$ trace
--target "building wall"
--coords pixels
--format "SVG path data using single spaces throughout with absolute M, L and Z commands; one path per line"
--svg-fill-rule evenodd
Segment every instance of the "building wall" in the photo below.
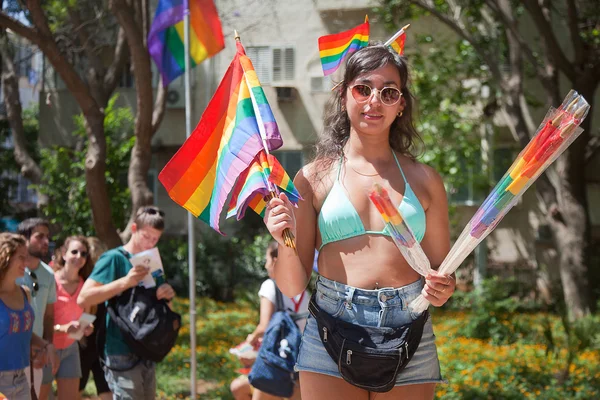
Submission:
M 330 88 L 340 79 L 339 72 L 331 78 L 323 78 L 317 44 L 317 37 L 351 28 L 362 22 L 366 13 L 370 14 L 372 40 L 386 40 L 390 35 L 369 9 L 373 2 L 369 0 L 318 0 L 310 1 L 282 0 L 215 0 L 222 20 L 226 46 L 225 50 L 193 70 L 192 103 L 192 126 L 197 123 L 209 99 L 220 81 L 235 53 L 234 28 L 238 31 L 248 54 L 254 60 L 256 71 L 265 69 L 269 75 L 269 60 L 258 56 L 259 48 L 270 50 L 274 48 L 292 48 L 294 53 L 293 76 L 277 81 L 263 82 L 264 89 L 279 125 L 284 141 L 283 151 L 293 152 L 300 151 L 307 157 L 322 128 L 322 118 L 325 105 L 330 96 Z M 539 234 L 542 215 L 533 186 L 516 207 L 508 214 L 488 240 L 491 258 L 494 262 L 509 263 L 532 262 L 537 265 L 537 259 L 552 265 L 554 255 L 548 249 L 547 242 Z M 163 122 L 153 141 L 154 149 L 151 174 L 155 177 L 185 139 L 185 118 L 183 106 L 183 77 L 169 85 L 172 99 Z M 49 106 L 42 102 L 41 111 L 42 141 L 46 144 L 54 143 L 67 144 L 71 141 L 72 115 L 79 110 L 67 91 L 48 86 Z M 160 183 L 155 182 L 155 202 L 166 210 L 168 217 L 167 231 L 180 234 L 186 233 L 186 213 L 171 201 Z M 589 179 L 594 182 L 590 187 L 590 205 L 595 234 L 599 236 L 600 212 L 600 160 L 598 156 L 589 169 Z M 412 24 L 406 47 L 413 46 L 415 34 L 425 32 L 441 37 L 453 37 L 443 24 L 423 19 Z M 498 123 L 496 143 L 514 145 L 514 140 L 503 124 L 501 118 L 495 118 Z M 136 109 L 134 89 L 121 88 L 119 104 Z M 462 228 L 477 209 L 476 205 L 461 205 L 458 209 Z M 541 107 L 533 113 L 534 123 L 540 122 L 547 108 Z M 528 90 L 540 94 L 544 90 L 534 82 L 528 82 Z M 596 127 L 600 124 L 600 113 L 594 112 L 592 117 Z M 600 93 L 594 103 L 600 105 Z M 523 24 L 527 31 L 532 24 Z

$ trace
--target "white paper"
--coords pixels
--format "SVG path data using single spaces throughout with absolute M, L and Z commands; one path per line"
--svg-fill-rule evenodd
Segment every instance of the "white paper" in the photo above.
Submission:
M 156 278 L 164 275 L 164 270 L 158 249 L 157 247 L 133 255 L 130 261 L 133 266 L 142 265 L 149 268 L 149 272 L 143 279 L 141 282 L 145 288 L 151 288 L 156 286 Z
M 78 330 L 74 332 L 68 334 L 69 337 L 76 340 L 80 340 L 83 337 L 85 328 L 86 328 L 95 321 L 96 317 L 95 315 L 86 313 L 83 313 L 79 319 L 79 322 L 80 326 Z

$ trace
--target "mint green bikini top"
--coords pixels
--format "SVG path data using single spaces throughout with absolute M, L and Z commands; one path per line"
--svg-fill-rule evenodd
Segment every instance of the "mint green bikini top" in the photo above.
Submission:
M 338 167 L 337 177 L 324 202 L 318 217 L 318 225 L 321 235 L 322 244 L 319 250 L 323 248 L 326 244 L 368 234 L 390 236 L 387 226 L 381 231 L 366 230 L 358 213 L 347 196 L 345 191 L 340 182 L 340 175 L 343 158 Z M 399 207 L 400 212 L 419 242 L 423 239 L 426 228 L 426 218 L 424 210 L 417 197 L 411 188 L 401 168 L 395 153 L 393 153 L 397 164 L 405 183 L 405 193 Z

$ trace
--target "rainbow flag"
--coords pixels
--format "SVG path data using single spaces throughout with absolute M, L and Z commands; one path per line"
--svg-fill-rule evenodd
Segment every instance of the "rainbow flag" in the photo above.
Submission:
M 325 76 L 332 74 L 338 69 L 345 56 L 354 52 L 368 45 L 369 37 L 369 24 L 367 16 L 364 23 L 352 29 L 340 33 L 323 36 L 318 39 L 319 53 L 321 60 L 323 71 Z
M 218 88 L 206 109 L 198 125 L 191 135 L 159 174 L 159 179 L 173 200 L 220 233 L 219 220 L 226 201 L 237 179 L 253 162 L 257 154 L 264 149 L 263 142 L 270 151 L 279 148 L 283 143 L 275 120 L 250 59 L 246 56 L 243 46 L 238 41 L 236 54 Z
M 301 197 L 291 179 L 274 155 L 261 151 L 256 157 L 251 166 L 241 175 L 232 192 L 232 197 L 230 201 L 227 216 L 229 218 L 236 215 L 238 220 L 244 217 L 246 209 L 249 207 L 263 218 L 266 205 L 264 197 L 270 194 L 274 184 L 285 192 L 292 203 L 296 206 Z
M 184 29 L 184 13 L 188 4 L 190 13 L 190 63 L 192 68 L 206 59 L 215 55 L 224 48 L 224 40 L 221 25 L 216 8 L 212 0 L 159 0 L 155 15 L 148 37 L 148 47 L 151 56 L 154 60 L 161 75 L 165 87 L 176 78 L 185 72 Z
M 404 54 L 404 47 L 406 38 L 406 34 L 407 33 L 403 32 L 390 44 L 390 47 L 400 55 Z

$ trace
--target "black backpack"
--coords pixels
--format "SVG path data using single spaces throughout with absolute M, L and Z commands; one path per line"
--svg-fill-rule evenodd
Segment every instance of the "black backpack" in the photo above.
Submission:
M 120 330 L 125 341 L 134 353 L 141 359 L 159 362 L 164 359 L 176 342 L 181 324 L 181 316 L 170 309 L 166 300 L 157 300 L 156 295 L 156 288 L 147 288 L 140 286 L 136 286 L 109 300 L 107 310 L 108 314 Z

